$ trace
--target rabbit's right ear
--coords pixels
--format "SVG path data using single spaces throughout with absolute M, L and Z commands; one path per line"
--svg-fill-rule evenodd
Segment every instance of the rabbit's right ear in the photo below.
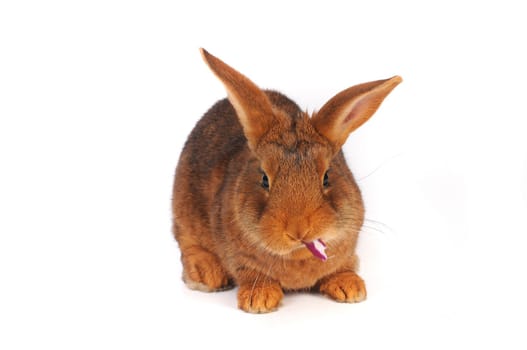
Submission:
M 397 85 L 402 82 L 402 78 L 397 75 L 389 79 L 375 81 L 354 86 L 347 89 L 339 93 L 329 100 L 312 118 L 312 122 L 316 129 L 323 135 L 338 149 L 344 144 L 349 134 L 359 127 L 371 117 L 376 111 L 382 102 Z
M 251 149 L 255 150 L 261 136 L 263 136 L 277 120 L 273 112 L 271 102 L 265 93 L 246 77 L 237 71 L 206 51 L 201 47 L 200 51 L 204 60 L 213 72 L 221 81 L 224 85 L 228 94 L 228 98 L 235 110 Z

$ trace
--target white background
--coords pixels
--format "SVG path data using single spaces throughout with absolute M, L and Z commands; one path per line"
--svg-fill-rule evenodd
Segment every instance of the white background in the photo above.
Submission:
M 504 349 L 526 348 L 526 297 L 527 173 L 525 13 L 521 1 L 401 1 L 295 2 L 275 1 L 234 3 L 225 1 L 16 1 L 0 3 L 0 349 L 168 349 L 217 347 L 272 348 L 433 348 L 465 349 L 483 345 Z M 376 115 L 349 138 L 344 151 L 364 193 L 368 221 L 360 239 L 361 273 L 368 285 L 368 301 L 354 305 L 338 304 L 318 295 L 287 294 L 279 311 L 268 315 L 248 315 L 236 309 L 236 290 L 210 295 L 187 290 L 180 279 L 179 250 L 170 233 L 170 204 L 173 173 L 183 142 L 198 118 L 217 100 L 226 96 L 222 87 L 200 59 L 198 49 L 201 45 L 245 74 L 262 87 L 279 89 L 312 112 L 338 91 L 357 83 L 401 75 L 405 81 L 389 96 Z

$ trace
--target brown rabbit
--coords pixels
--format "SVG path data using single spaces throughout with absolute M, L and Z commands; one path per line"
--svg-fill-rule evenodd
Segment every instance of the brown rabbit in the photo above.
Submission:
M 278 92 L 261 90 L 247 78 L 202 48 L 203 59 L 225 86 L 229 98 L 217 102 L 199 121 L 188 138 L 180 157 L 176 172 L 173 199 L 173 230 L 180 247 L 183 267 L 183 279 L 189 288 L 210 292 L 223 290 L 238 284 L 238 305 L 243 311 L 258 313 L 276 310 L 283 296 L 283 290 L 315 289 L 339 302 L 359 302 L 366 298 L 365 283 L 356 273 L 358 262 L 355 250 L 358 235 L 364 220 L 364 208 L 360 192 L 346 163 L 341 148 L 350 133 L 369 119 L 392 89 L 402 81 L 400 77 L 360 84 L 340 92 L 310 117 L 292 101 Z

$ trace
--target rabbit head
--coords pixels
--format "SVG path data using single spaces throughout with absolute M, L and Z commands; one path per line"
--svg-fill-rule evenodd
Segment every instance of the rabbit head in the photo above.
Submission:
M 336 246 L 351 241 L 353 246 L 363 221 L 364 208 L 359 190 L 340 150 L 349 134 L 369 119 L 378 108 L 384 99 L 402 80 L 399 76 L 353 86 L 335 95 L 317 112 L 310 115 L 302 111 L 291 101 L 281 94 L 261 90 L 247 78 L 202 48 L 201 52 L 205 61 L 226 88 L 229 100 L 236 113 L 248 146 L 239 158 L 239 163 L 233 170 L 239 173 L 231 175 L 232 191 L 225 199 L 226 207 L 231 207 L 230 218 L 238 227 L 232 229 L 241 231 L 252 245 L 265 249 L 269 254 L 301 259 L 310 251 L 301 248 L 314 242 Z

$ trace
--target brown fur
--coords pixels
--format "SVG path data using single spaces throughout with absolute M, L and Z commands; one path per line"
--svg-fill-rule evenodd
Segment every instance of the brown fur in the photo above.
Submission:
M 202 50 L 205 61 L 226 87 L 229 99 L 220 100 L 199 121 L 186 142 L 176 170 L 173 205 L 174 233 L 181 249 L 184 280 L 190 288 L 206 291 L 215 291 L 238 285 L 238 307 L 249 312 L 268 312 L 277 308 L 283 296 L 283 290 L 316 289 L 337 301 L 358 302 L 367 297 L 364 282 L 356 273 L 358 259 L 355 254 L 357 238 L 364 219 L 364 208 L 359 190 L 347 165 L 340 148 L 349 134 L 369 118 L 392 89 L 401 81 L 400 77 L 360 85 L 345 90 L 336 96 L 311 118 L 285 96 L 277 92 L 260 90 L 248 79 L 215 57 Z M 327 243 L 328 261 L 322 261 L 314 257 L 302 242 L 309 242 L 320 238 Z M 261 186 L 264 172 L 269 179 L 269 190 Z M 323 187 L 324 174 L 328 171 L 330 187 Z

